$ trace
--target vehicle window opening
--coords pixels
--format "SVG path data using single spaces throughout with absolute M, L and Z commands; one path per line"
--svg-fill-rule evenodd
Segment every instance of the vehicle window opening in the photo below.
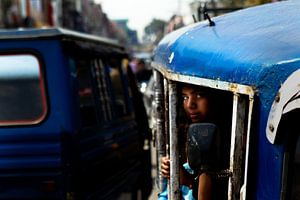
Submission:
M 121 70 L 121 64 L 119 60 L 115 59 L 110 59 L 106 64 L 108 72 L 107 72 L 109 76 L 109 84 L 112 90 L 110 94 L 112 98 L 111 105 L 113 109 L 113 113 L 114 117 L 118 117 L 117 118 L 125 116 L 128 113 L 127 106 L 124 93 L 124 81 L 122 76 L 123 74 Z
M 81 119 L 82 126 L 85 127 L 95 126 L 96 125 L 98 121 L 97 119 L 97 115 L 95 99 L 93 92 L 93 81 L 92 83 L 93 78 L 92 77 L 91 64 L 89 60 L 78 60 L 76 64 L 77 64 L 77 73 L 79 92 L 80 109 Z
M 0 55 L 0 61 L 1 65 L 0 70 L 0 86 L 1 90 L 0 97 L 1 112 L 0 117 L 0 125 L 36 124 L 40 122 L 45 118 L 47 111 L 47 107 L 44 80 L 41 63 L 36 56 L 28 54 L 16 54 L 14 55 Z
M 214 190 L 218 192 L 213 194 L 218 194 L 218 198 L 225 199 L 227 198 L 228 186 L 228 178 L 231 173 L 227 173 L 230 167 L 230 157 L 231 137 L 233 102 L 232 93 L 224 91 L 198 86 L 192 85 L 195 87 L 201 87 L 202 91 L 205 91 L 205 94 L 200 94 L 207 96 L 210 102 L 210 111 L 209 122 L 217 125 L 217 126 L 220 131 L 220 146 L 214 148 L 218 148 L 219 155 L 216 159 L 218 164 L 211 174 L 213 174 L 215 182 Z M 178 101 L 177 110 L 177 123 L 178 135 L 179 157 L 179 165 L 183 164 L 187 159 L 186 155 L 179 152 L 185 152 L 186 146 L 187 131 L 182 131 L 190 123 L 183 108 L 183 98 L 181 90 L 183 84 L 177 82 L 177 103 Z M 171 110 L 174 105 L 172 94 L 172 82 L 170 87 L 169 85 L 168 91 L 169 89 L 168 101 Z M 168 134 L 165 139 L 169 144 L 171 148 L 173 140 L 168 141 Z M 171 158 L 173 156 L 177 154 L 168 153 Z M 169 120 L 173 120 L 173 116 L 169 116 Z M 171 122 L 169 130 L 172 127 Z
M 155 87 L 155 121 L 156 141 L 157 148 L 158 162 L 158 170 L 161 166 L 161 162 L 159 158 L 163 157 L 167 155 L 172 158 L 174 163 L 170 163 L 170 170 L 176 177 L 176 162 L 180 164 L 185 159 L 181 154 L 179 162 L 174 157 L 178 156 L 179 150 L 174 149 L 175 142 L 180 145 L 184 136 L 180 135 L 180 128 L 186 125 L 187 119 L 182 104 L 182 96 L 180 88 L 184 85 L 188 84 L 205 89 L 211 98 L 211 104 L 213 104 L 212 115 L 210 122 L 217 125 L 220 132 L 221 142 L 220 147 L 220 158 L 217 172 L 215 174 L 218 180 L 217 193 L 220 199 L 245 199 L 247 195 L 246 189 L 247 187 L 248 164 L 250 147 L 251 122 L 254 103 L 254 99 L 251 93 L 246 93 L 242 90 L 233 91 L 229 88 L 224 87 L 214 86 L 215 82 L 212 80 L 205 81 L 204 84 L 197 84 L 197 79 L 191 79 L 191 83 L 187 82 L 179 82 L 168 79 L 158 71 L 154 71 Z M 172 174 L 170 174 L 170 190 L 171 194 L 176 190 L 175 179 L 172 180 Z M 158 185 L 162 192 L 163 181 L 162 177 L 158 175 Z M 165 107 L 165 111 L 161 112 L 161 106 Z M 175 92 L 177 96 L 176 99 L 173 97 Z
M 216 156 L 214 161 L 215 165 L 210 171 L 214 184 L 213 188 L 214 194 L 218 194 L 216 198 L 221 199 L 226 199 L 228 190 L 228 180 L 229 174 L 227 173 L 229 169 L 230 159 L 231 127 L 232 129 L 232 112 L 233 102 L 232 93 L 205 87 L 197 86 L 202 88 L 202 91 L 206 92 L 202 94 L 208 97 L 210 105 L 210 114 L 209 119 L 205 122 L 211 123 L 216 125 L 219 131 L 218 146 L 215 146 L 212 151 L 217 152 L 217 154 L 213 154 Z M 182 105 L 183 103 L 183 98 L 180 92 L 180 86 L 179 88 L 178 94 L 179 104 L 179 109 L 178 113 L 179 117 L 179 122 L 183 122 L 186 124 L 188 124 L 185 112 Z M 180 133 L 179 133 L 179 146 L 183 146 L 180 143 L 182 141 Z M 179 123 L 179 130 L 184 124 Z M 194 189 L 195 193 L 197 197 L 197 190 L 198 189 Z M 196 188 L 197 188 L 198 184 L 196 184 Z

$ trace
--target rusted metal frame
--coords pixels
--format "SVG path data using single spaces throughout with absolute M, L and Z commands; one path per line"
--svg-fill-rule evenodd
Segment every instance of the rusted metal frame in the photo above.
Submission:
M 245 159 L 245 164 L 244 177 L 244 181 L 240 194 L 240 200 L 246 200 L 247 189 L 248 171 L 249 153 L 250 142 L 251 128 L 252 116 L 254 103 L 254 99 L 253 97 L 249 97 L 248 117 L 247 128 L 246 146 Z
M 201 86 L 218 89 L 228 91 L 235 93 L 244 94 L 253 97 L 255 93 L 255 88 L 251 87 L 251 86 L 234 83 L 233 83 L 222 81 L 218 79 L 207 79 L 194 76 L 187 75 L 175 73 L 171 71 L 167 70 L 162 66 L 154 62 L 153 61 L 152 66 L 157 70 L 165 77 L 169 80 L 170 80 L 187 83 L 198 85 L 201 83 Z
M 246 98 L 244 98 L 240 95 L 236 93 L 234 93 L 233 98 L 233 105 L 232 126 L 231 137 L 230 160 L 230 164 L 229 169 L 232 173 L 232 177 L 229 177 L 228 192 L 228 200 L 236 200 L 240 199 L 240 191 L 241 185 L 242 171 L 241 167 L 243 160 L 243 149 L 242 151 L 243 143 L 243 137 L 245 128 L 246 108 Z
M 233 172 L 233 176 L 229 179 L 228 194 L 228 200 L 239 199 L 239 191 L 241 184 L 242 172 L 243 171 L 239 170 L 243 161 L 242 158 L 242 154 L 243 152 L 241 148 L 242 144 L 242 140 L 244 129 L 245 124 L 244 124 L 246 113 L 245 105 L 246 101 L 246 98 L 240 99 L 242 98 L 238 96 L 242 94 L 249 96 L 249 106 L 247 128 L 247 134 L 245 162 L 245 172 L 244 183 L 243 187 L 241 191 L 241 198 L 246 197 L 246 187 L 247 179 L 249 147 L 250 129 L 251 125 L 252 113 L 253 109 L 254 97 L 256 91 L 255 87 L 239 84 L 222 81 L 218 79 L 215 80 L 202 78 L 180 74 L 175 73 L 154 62 L 153 61 L 152 66 L 157 70 L 167 79 L 171 81 L 183 82 L 226 91 L 231 91 L 234 95 L 234 104 L 233 108 L 232 127 L 231 147 L 230 162 L 230 167 L 229 171 Z M 236 135 L 239 137 L 235 139 Z
M 177 117 L 177 86 L 175 82 L 171 81 L 170 80 L 168 86 L 169 90 L 169 131 L 170 137 L 169 135 L 170 147 L 170 172 L 169 193 L 169 200 L 180 200 L 179 179 L 179 160 L 178 139 L 178 129 L 176 121 Z
M 155 85 L 154 89 L 155 113 L 156 123 L 155 128 L 155 132 L 156 136 L 155 137 L 155 141 L 157 156 L 157 174 L 158 180 L 157 184 L 160 191 L 162 190 L 163 184 L 163 178 L 161 174 L 160 175 L 161 163 L 161 157 L 166 156 L 165 137 L 164 130 L 165 132 L 164 125 L 164 103 L 163 82 L 163 78 L 161 74 L 158 71 L 154 70 L 153 75 L 154 75 Z

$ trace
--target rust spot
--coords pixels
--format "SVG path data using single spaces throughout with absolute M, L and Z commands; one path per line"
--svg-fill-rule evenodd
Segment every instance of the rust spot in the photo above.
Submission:
M 247 94 L 252 94 L 255 95 L 253 94 L 257 91 L 255 91 L 256 89 L 255 88 L 247 87 L 246 90 Z
M 280 100 L 280 92 L 278 92 L 275 98 L 275 101 L 278 103 Z
M 233 92 L 238 92 L 238 88 L 237 84 L 230 84 L 229 86 L 229 90 Z
M 272 133 L 274 130 L 274 126 L 271 124 L 269 124 L 269 129 Z

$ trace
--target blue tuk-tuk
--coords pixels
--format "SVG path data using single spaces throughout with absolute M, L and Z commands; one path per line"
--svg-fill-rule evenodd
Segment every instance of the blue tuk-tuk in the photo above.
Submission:
M 147 116 L 132 73 L 128 67 L 128 56 L 125 48 L 112 40 L 62 29 L 23 29 L 18 30 L 4 30 L 0 32 L 0 162 L 0 199 L 64 199 L 68 200 L 77 199 L 115 199 L 123 192 L 132 192 L 135 197 L 137 191 L 141 190 L 143 195 L 149 195 L 151 190 L 150 159 L 150 151 L 144 149 L 144 142 L 147 138 L 148 128 Z
M 218 95 L 218 114 L 229 127 L 225 130 L 221 130 L 221 134 L 227 134 L 223 142 L 227 143 L 227 150 L 222 152 L 227 161 L 222 178 L 226 177 L 228 184 L 225 185 L 227 192 L 222 199 L 274 200 L 293 199 L 298 199 L 300 194 L 300 132 L 297 124 L 300 117 L 300 17 L 299 13 L 300 1 L 283 1 L 241 10 L 210 19 L 215 23 L 203 21 L 183 28 L 171 33 L 161 40 L 155 51 L 153 66 L 157 83 L 155 87 L 156 110 L 156 142 L 159 157 L 169 154 L 171 161 L 169 196 L 171 200 L 180 199 L 179 185 L 178 148 L 178 112 L 179 97 L 177 89 L 179 83 L 187 83 L 201 86 Z M 167 111 L 162 111 L 164 106 Z

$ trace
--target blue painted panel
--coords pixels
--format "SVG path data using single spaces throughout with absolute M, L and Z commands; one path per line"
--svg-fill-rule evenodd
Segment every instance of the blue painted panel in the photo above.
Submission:
M 36 54 L 41 61 L 42 67 L 44 74 L 46 97 L 47 95 L 48 112 L 44 121 L 38 125 L 30 126 L 1 127 L 0 132 L 0 149 L 2 149 L 0 156 L 0 176 L 4 176 L 8 169 L 18 170 L 25 175 L 27 169 L 46 168 L 55 168 L 60 171 L 62 167 L 62 141 L 61 139 L 63 134 L 69 134 L 74 131 L 73 112 L 71 108 L 72 102 L 69 86 L 69 75 L 68 70 L 64 65 L 64 57 L 59 41 L 50 40 L 23 40 L 15 41 L 11 40 L 5 41 L 1 41 L 0 51 L 25 52 L 29 50 Z M 1 170 L 5 170 L 3 175 Z
M 70 114 L 72 111 L 70 103 L 72 103 L 71 95 L 71 91 L 69 90 L 70 84 L 70 78 L 67 67 L 63 65 L 66 63 L 63 52 L 60 45 L 59 41 L 53 40 L 27 40 L 15 42 L 11 41 L 1 41 L 0 51 L 3 49 L 12 49 L 18 53 L 18 49 L 21 51 L 27 50 L 31 50 L 35 51 L 40 55 L 44 65 L 43 68 L 45 76 L 45 83 L 48 100 L 49 111 L 48 114 L 47 123 L 42 123 L 40 129 L 35 127 L 32 129 L 28 128 L 32 133 L 37 132 L 49 132 L 49 130 L 62 132 L 60 131 L 70 132 L 74 129 L 72 126 L 70 119 Z M 5 132 L 8 130 L 0 129 L 0 134 L 2 130 Z M 17 129 L 18 133 L 21 130 Z M 15 131 L 10 129 L 9 129 L 9 131 Z

